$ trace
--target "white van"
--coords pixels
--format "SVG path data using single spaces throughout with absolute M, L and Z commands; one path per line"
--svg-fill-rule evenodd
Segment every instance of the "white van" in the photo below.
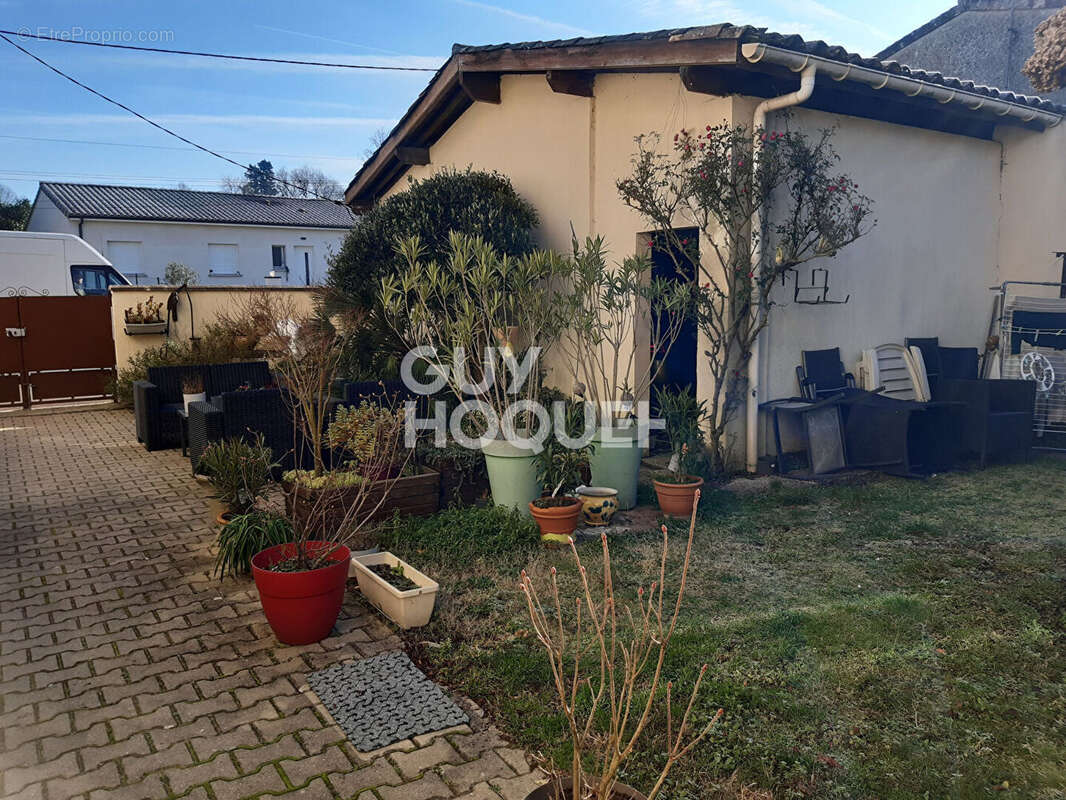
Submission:
M 76 235 L 59 233 L 0 231 L 0 290 L 27 288 L 32 294 L 65 295 L 106 295 L 110 285 L 130 285 L 128 279 L 118 272 L 102 254 Z

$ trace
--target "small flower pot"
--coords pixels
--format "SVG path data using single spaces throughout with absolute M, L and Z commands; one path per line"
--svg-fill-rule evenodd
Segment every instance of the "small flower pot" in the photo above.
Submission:
M 360 591 L 372 605 L 402 629 L 421 627 L 429 622 L 434 608 L 439 584 L 388 551 L 356 556 L 351 563 L 351 573 L 357 577 Z M 397 588 L 368 568 L 385 563 L 391 567 L 401 567 L 405 577 L 417 584 L 417 588 L 401 590 Z
M 585 524 L 589 526 L 607 526 L 618 509 L 618 491 L 612 488 L 600 486 L 584 486 L 579 488 L 574 492 L 582 502 L 582 517 Z
M 528 794 L 524 800 L 556 800 L 560 797 L 564 800 L 573 800 L 572 787 L 567 782 L 568 778 L 563 775 L 562 780 L 561 795 L 556 795 L 554 782 L 549 782 L 539 787 Z M 621 782 L 615 782 L 612 797 L 603 800 L 647 800 L 646 795 Z
M 679 483 L 662 482 L 658 480 L 652 480 L 661 510 L 666 517 L 687 519 L 691 517 L 695 492 L 703 486 L 704 479 L 692 476 L 685 476 L 687 482 Z
M 325 556 L 325 565 L 317 569 L 298 572 L 277 572 L 270 570 L 270 566 L 293 556 L 298 545 L 294 543 L 272 546 L 256 554 L 251 561 L 254 579 L 267 620 L 279 641 L 291 645 L 303 645 L 315 643 L 327 637 L 332 630 L 342 606 L 351 558 L 350 550 L 345 546 L 323 541 L 309 541 L 304 544 L 305 552 L 312 557 Z
M 556 499 L 568 500 L 569 504 L 540 507 L 536 505 L 536 501 L 529 503 L 530 512 L 540 528 L 542 544 L 551 545 L 566 544 L 576 528 L 582 512 L 583 501 L 575 497 L 565 497 Z
M 202 402 L 206 401 L 206 392 L 201 392 L 197 393 L 183 393 L 184 409 L 187 416 L 189 413 L 189 405 L 193 402 Z

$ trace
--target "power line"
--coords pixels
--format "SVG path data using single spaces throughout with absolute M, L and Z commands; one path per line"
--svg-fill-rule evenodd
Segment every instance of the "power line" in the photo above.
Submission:
M 98 140 L 89 140 L 43 137 L 8 135 L 0 134 L 0 139 L 77 144 L 125 147 L 188 152 L 193 148 L 172 146 L 154 145 L 139 143 L 127 143 Z M 357 157 L 320 155 L 315 154 L 305 155 L 278 153 L 272 153 L 271 156 L 275 158 L 289 158 L 314 160 L 321 159 L 325 160 L 358 161 Z M 220 152 L 254 155 L 263 155 L 259 151 L 228 150 Z
M 84 41 L 25 32 L 0 29 L 0 34 L 45 41 L 139 51 L 244 61 L 274 63 L 324 67 L 369 70 L 421 72 L 437 72 L 435 68 L 352 64 L 348 64 L 264 57 L 245 56 L 197 51 L 178 50 L 112 43 Z
M 232 159 L 193 141 L 171 130 L 120 102 L 92 88 L 55 67 L 24 48 L 10 39 L 0 31 L 0 38 L 50 70 L 94 95 L 124 110 L 161 131 L 193 147 L 241 169 L 252 169 L 263 175 L 268 175 L 274 181 L 306 193 L 312 194 L 316 197 L 343 205 L 341 202 L 320 194 L 309 189 L 275 177 L 272 172 L 268 173 L 254 165 L 244 165 Z

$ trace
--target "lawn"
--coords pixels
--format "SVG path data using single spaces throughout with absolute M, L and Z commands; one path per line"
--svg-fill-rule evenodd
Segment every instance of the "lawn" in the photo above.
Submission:
M 725 723 L 675 770 L 668 798 L 889 798 L 1066 797 L 1066 462 L 1044 459 L 1030 464 L 939 476 L 924 482 L 885 479 L 859 486 L 772 489 L 756 496 L 707 492 L 698 523 L 690 587 L 666 676 L 687 687 L 704 661 L 711 664 L 698 710 L 704 720 L 722 706 Z M 434 622 L 407 638 L 411 650 L 437 679 L 473 697 L 519 745 L 544 756 L 566 759 L 566 736 L 561 717 L 555 714 L 547 662 L 531 639 L 516 576 L 523 567 L 539 580 L 555 565 L 565 589 L 573 588 L 574 568 L 568 552 L 541 550 L 529 523 L 491 509 L 450 511 L 430 521 L 398 523 L 385 537 L 387 546 L 436 577 L 443 585 Z M 610 539 L 619 594 L 631 598 L 655 565 L 661 540 L 651 532 Z M 623 777 L 645 789 L 659 762 L 659 743 L 650 739 Z M 590 571 L 598 567 L 598 541 L 579 545 Z M 683 526 L 672 526 L 672 555 L 683 542 Z

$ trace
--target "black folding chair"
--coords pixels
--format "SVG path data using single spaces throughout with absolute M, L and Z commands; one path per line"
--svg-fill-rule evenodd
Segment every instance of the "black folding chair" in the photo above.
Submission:
M 802 365 L 795 368 L 801 396 L 812 401 L 855 389 L 855 380 L 852 373 L 846 372 L 840 356 L 839 347 L 820 350 L 801 351 Z

